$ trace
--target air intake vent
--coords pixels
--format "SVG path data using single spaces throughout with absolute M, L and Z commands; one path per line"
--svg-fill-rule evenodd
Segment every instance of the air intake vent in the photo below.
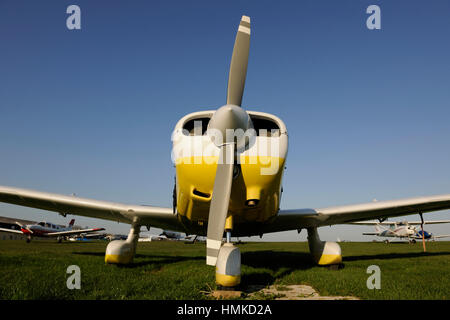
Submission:
M 200 197 L 207 198 L 209 199 L 211 195 L 210 194 L 199 191 L 196 189 L 194 189 L 193 192 L 193 194 Z

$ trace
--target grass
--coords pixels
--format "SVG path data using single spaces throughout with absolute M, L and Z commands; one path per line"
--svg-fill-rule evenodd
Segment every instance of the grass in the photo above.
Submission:
M 66 242 L 59 244 L 52 241 L 33 241 L 28 244 L 23 241 L 0 241 L 0 299 L 192 299 L 208 299 L 205 293 L 216 288 L 214 269 L 205 264 L 205 243 L 187 244 L 180 242 L 161 242 L 139 243 L 134 263 L 129 266 L 105 265 L 104 256 L 107 242 L 76 243 Z M 421 244 L 410 245 L 403 243 L 340 243 L 343 254 L 343 267 L 337 270 L 316 266 L 309 255 L 308 244 L 303 242 L 289 243 L 240 243 L 242 256 L 242 288 L 252 285 L 270 286 L 274 284 L 281 288 L 293 284 L 309 284 L 322 295 L 356 296 L 362 299 L 450 299 L 450 242 L 427 242 L 427 253 L 423 253 Z M 81 272 L 81 290 L 69 290 L 65 283 L 69 276 L 66 272 L 68 265 L 79 265 Z M 365 284 L 369 275 L 366 271 L 369 265 L 378 265 L 381 270 L 381 290 L 369 290 Z

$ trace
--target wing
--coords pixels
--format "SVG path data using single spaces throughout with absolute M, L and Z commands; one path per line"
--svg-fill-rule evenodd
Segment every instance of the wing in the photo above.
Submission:
M 61 236 L 61 235 L 65 236 L 77 234 L 94 232 L 99 231 L 106 230 L 103 228 L 94 228 L 92 229 L 88 229 L 74 230 L 58 232 L 48 233 L 45 235 L 50 236 Z
M 13 204 L 56 212 L 63 214 L 71 214 L 116 221 L 127 223 L 131 223 L 136 217 L 141 225 L 151 226 L 164 229 L 168 229 L 176 231 L 184 231 L 182 225 L 178 222 L 177 215 L 173 213 L 172 208 L 166 208 L 138 205 L 132 205 L 110 202 L 89 199 L 72 196 L 41 192 L 31 190 L 0 186 L 0 202 Z
M 388 201 L 373 202 L 347 206 L 331 207 L 317 210 L 323 215 L 327 217 L 321 225 L 341 224 L 351 222 L 380 218 L 384 218 L 400 216 L 441 210 L 450 209 L 450 194 L 445 195 L 431 196 Z
M 7 232 L 19 234 L 23 234 L 23 232 L 19 230 L 10 229 L 4 228 L 0 228 L 0 231 L 5 232 Z
M 424 221 L 424 225 L 435 224 L 437 224 L 450 223 L 450 220 L 435 220 L 433 221 Z M 411 221 L 413 222 L 408 222 L 409 225 L 421 225 L 421 221 Z
M 346 224 L 359 225 L 373 226 L 378 225 L 395 225 L 395 222 L 391 222 L 383 221 L 385 222 L 371 221 L 365 221 L 361 222 L 350 222 Z
M 450 235 L 439 235 L 435 236 L 433 236 L 431 237 L 437 239 L 440 238 L 445 238 L 450 237 Z M 422 239 L 421 236 L 420 239 Z
M 450 194 L 442 195 L 404 199 L 389 201 L 380 201 L 361 204 L 313 209 L 280 210 L 278 214 L 271 222 L 261 226 L 258 230 L 251 232 L 257 234 L 293 230 L 298 230 L 303 228 L 327 226 L 337 224 L 346 224 L 361 221 L 375 219 L 384 219 L 389 217 L 393 217 L 441 210 L 450 209 Z

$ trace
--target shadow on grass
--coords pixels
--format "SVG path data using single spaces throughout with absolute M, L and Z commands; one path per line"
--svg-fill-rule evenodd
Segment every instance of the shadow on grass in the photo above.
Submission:
M 241 288 L 245 291 L 254 291 L 251 289 L 259 290 L 258 287 L 262 287 L 274 284 L 276 280 L 284 277 L 298 270 L 306 270 L 317 267 L 330 269 L 330 272 L 344 268 L 345 264 L 330 266 L 318 266 L 313 260 L 310 253 L 294 252 L 280 252 L 267 250 L 265 251 L 246 252 L 242 253 L 242 263 L 243 265 L 259 269 L 268 269 L 271 271 L 257 270 L 248 274 L 242 274 L 241 283 Z M 347 256 L 343 256 L 343 262 L 362 261 L 366 260 L 381 259 L 386 260 L 410 258 L 414 258 L 450 255 L 450 252 L 418 252 L 414 253 L 392 253 L 367 255 Z
M 187 261 L 205 260 L 205 257 L 201 256 L 193 256 L 188 257 L 184 256 L 174 256 L 154 255 L 150 255 L 136 254 L 134 258 L 134 262 L 127 264 L 117 264 L 117 266 L 124 268 L 131 268 L 149 265 L 153 265 L 158 266 Z M 72 254 L 81 255 L 93 256 L 104 257 L 106 253 L 102 252 L 72 252 Z M 135 260 L 146 259 L 143 261 L 137 261 Z
M 311 255 L 308 253 L 296 252 L 280 252 L 269 250 L 264 251 L 246 252 L 241 253 L 242 264 L 248 267 L 269 269 L 271 271 L 257 271 L 247 274 L 242 274 L 241 283 L 240 288 L 247 292 L 256 291 L 265 286 L 271 285 L 278 279 L 298 270 L 307 270 L 317 266 L 313 261 Z
M 388 260 L 393 259 L 397 259 L 412 258 L 436 256 L 450 255 L 450 252 L 417 252 L 415 253 L 394 253 L 378 254 L 368 255 L 348 256 L 344 256 L 343 259 L 344 262 L 357 261 L 369 260 L 378 259 L 384 259 Z
M 273 271 L 277 271 L 281 269 L 304 270 L 309 269 L 316 266 L 312 259 L 310 253 L 296 252 L 290 252 L 282 251 L 282 252 L 270 250 L 264 250 L 264 251 L 242 252 L 242 263 L 245 265 L 257 268 L 267 268 Z

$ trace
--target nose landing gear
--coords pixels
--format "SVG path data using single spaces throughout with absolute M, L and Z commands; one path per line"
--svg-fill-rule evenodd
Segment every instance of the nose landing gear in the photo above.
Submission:
M 220 286 L 226 288 L 231 288 L 235 287 L 239 285 L 241 280 L 241 256 L 239 248 L 234 246 L 231 242 L 231 232 L 227 230 L 227 239 L 226 243 L 221 246 L 218 256 L 216 266 L 216 283 Z

